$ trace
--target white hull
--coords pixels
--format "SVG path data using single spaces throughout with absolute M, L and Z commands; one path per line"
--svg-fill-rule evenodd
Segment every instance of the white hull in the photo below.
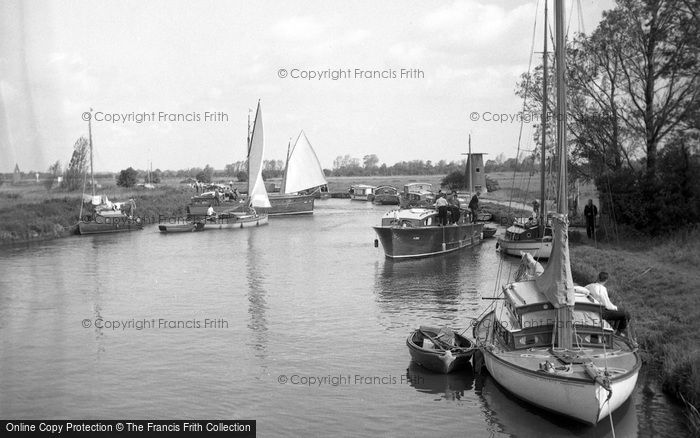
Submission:
M 502 386 L 521 399 L 539 407 L 577 420 L 589 424 L 594 425 L 614 411 L 629 398 L 637 382 L 638 369 L 612 382 L 612 396 L 607 403 L 608 391 L 595 382 L 552 376 L 546 373 L 527 370 L 499 359 L 495 353 L 482 349 L 486 367 L 493 378 Z M 519 353 L 510 352 L 503 355 L 506 356 Z
M 540 239 L 536 240 L 527 240 L 515 241 L 499 238 L 497 242 L 497 247 L 503 252 L 509 255 L 520 257 L 522 252 L 530 253 L 535 258 L 546 259 L 550 258 L 552 250 L 553 243 L 551 239 L 544 241 Z
M 218 220 L 214 222 L 207 222 L 206 227 L 207 230 L 214 229 L 235 229 L 253 227 L 257 227 L 268 223 L 268 216 L 264 213 L 259 215 L 245 215 L 234 218 L 231 218 L 222 220 Z

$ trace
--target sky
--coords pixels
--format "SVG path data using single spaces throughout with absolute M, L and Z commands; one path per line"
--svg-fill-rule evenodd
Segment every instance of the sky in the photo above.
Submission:
M 473 152 L 488 153 L 486 159 L 517 154 L 522 102 L 514 93 L 520 75 L 528 70 L 536 21 L 534 52 L 541 52 L 543 0 L 372 1 L 146 1 L 38 1 L 4 0 L 0 3 L 0 172 L 11 172 L 17 163 L 21 170 L 45 170 L 58 159 L 66 166 L 77 138 L 88 135 L 87 117 L 91 117 L 96 171 L 117 171 L 126 167 L 180 169 L 209 165 L 222 170 L 226 164 L 245 159 L 248 116 L 261 101 L 267 159 L 284 159 L 289 141 L 304 130 L 324 168 L 332 168 L 336 156 L 362 157 L 371 153 L 389 165 L 402 160 L 461 160 L 471 133 Z M 580 0 L 584 27 L 580 29 L 577 3 L 566 2 L 567 16 L 572 13 L 570 31 L 594 31 L 603 11 L 613 8 L 613 0 Z M 523 124 L 521 149 L 532 149 L 532 122 Z M 541 55 L 534 53 L 533 68 Z

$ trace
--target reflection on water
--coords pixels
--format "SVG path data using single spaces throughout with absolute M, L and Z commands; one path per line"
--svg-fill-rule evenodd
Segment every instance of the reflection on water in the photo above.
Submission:
M 587 428 L 551 418 L 509 397 L 491 380 L 468 371 L 438 376 L 411 363 L 405 339 L 420 324 L 468 329 L 471 321 L 491 302 L 482 300 L 496 291 L 499 262 L 494 239 L 459 252 L 421 260 L 391 261 L 374 245 L 374 226 L 388 207 L 336 199 L 318 201 L 314 216 L 272 219 L 267 227 L 165 235 L 152 226 L 136 233 L 68 238 L 0 251 L 0 415 L 10 418 L 257 418 L 261 436 L 313 436 L 346 435 L 361 422 L 363 435 L 396 436 L 543 436 L 557 435 L 606 436 L 610 425 Z M 653 386 L 637 391 L 633 400 L 614 416 L 617 435 L 682 436 L 681 415 Z M 183 320 L 224 318 L 229 326 L 218 329 L 109 329 L 82 325 L 82 320 L 149 320 L 154 319 Z M 342 386 L 280 384 L 278 376 L 350 376 Z M 398 378 L 394 383 L 374 385 L 352 383 L 354 375 Z M 516 268 L 518 259 L 505 260 L 504 275 Z
M 250 232 L 247 237 L 247 255 L 245 259 L 245 268 L 248 287 L 248 312 L 250 316 L 250 320 L 247 327 L 251 330 L 251 335 L 249 343 L 256 352 L 256 357 L 262 359 L 266 358 L 265 350 L 267 343 L 267 325 L 265 313 L 267 308 L 266 293 L 264 286 L 265 279 L 263 270 L 257 269 L 261 266 L 260 253 L 254 250 L 258 233 Z
M 466 397 L 466 392 L 473 390 L 474 376 L 471 366 L 462 371 L 448 374 L 435 373 L 422 367 L 411 360 L 406 374 L 408 383 L 418 391 L 424 393 L 437 395 L 440 397 L 435 400 L 443 399 L 446 400 L 460 400 Z

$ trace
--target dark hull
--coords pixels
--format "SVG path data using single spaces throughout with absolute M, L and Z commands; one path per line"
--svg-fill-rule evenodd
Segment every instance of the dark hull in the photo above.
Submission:
M 483 229 L 483 236 L 484 238 L 488 238 L 492 237 L 496 234 L 497 230 L 497 228 L 493 227 L 486 227 L 486 225 Z
M 143 229 L 143 225 L 139 222 L 130 219 L 122 218 L 111 218 L 107 219 L 104 219 L 100 221 L 90 221 L 88 222 L 82 221 L 78 223 L 78 231 L 79 235 L 97 234 L 114 233 L 121 232 L 138 231 Z
M 390 258 L 413 258 L 431 256 L 446 253 L 473 246 L 480 243 L 483 224 L 467 224 L 440 226 L 410 227 L 381 226 L 373 227 L 381 242 L 386 256 Z
M 397 195 L 375 195 L 375 197 L 373 201 L 374 204 L 383 205 L 399 205 L 400 203 L 400 197 Z
M 266 209 L 257 209 L 262 212 L 266 212 L 270 216 L 272 216 L 306 214 L 313 214 L 315 195 L 284 195 L 271 194 L 268 196 L 272 208 Z

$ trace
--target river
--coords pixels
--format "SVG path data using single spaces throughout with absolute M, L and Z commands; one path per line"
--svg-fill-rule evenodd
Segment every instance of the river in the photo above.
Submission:
M 411 330 L 422 324 L 464 327 L 489 304 L 480 297 L 493 295 L 499 263 L 494 239 L 458 253 L 423 260 L 394 262 L 385 259 L 381 248 L 375 248 L 373 226 L 387 208 L 345 199 L 318 200 L 313 217 L 272 218 L 268 227 L 163 235 L 152 225 L 139 232 L 66 238 L 27 246 L 8 247 L 0 249 L 0 417 L 18 419 L 256 419 L 259 436 L 387 435 L 392 436 L 612 436 L 608 420 L 593 428 L 557 418 L 510 398 L 489 376 L 465 372 L 446 376 L 433 374 L 412 364 L 404 341 Z M 668 401 L 649 378 L 641 378 L 633 397 L 612 416 L 617 436 L 679 436 L 685 434 L 682 412 Z M 506 274 L 517 269 L 515 258 L 502 264 Z

